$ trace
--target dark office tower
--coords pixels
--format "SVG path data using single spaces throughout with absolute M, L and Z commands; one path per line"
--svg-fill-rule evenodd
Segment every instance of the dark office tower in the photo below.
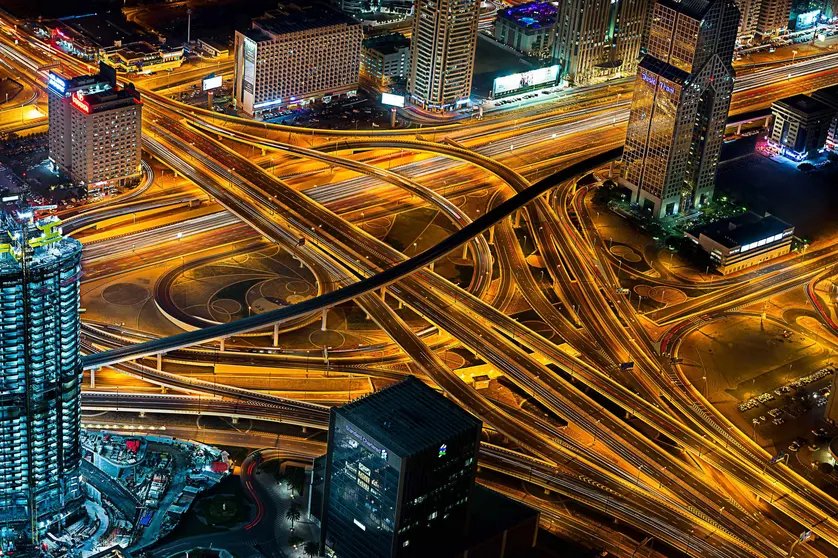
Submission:
M 712 198 L 725 125 L 733 89 L 734 73 L 731 65 L 740 13 L 733 0 L 658 0 L 654 6 L 647 53 L 637 70 L 623 158 L 622 182 L 633 191 L 633 199 L 657 217 L 676 214 L 704 204 Z
M 339 558 L 448 557 L 464 547 L 467 538 L 471 499 L 476 471 L 481 422 L 414 377 L 410 377 L 402 382 L 331 411 L 324 493 L 325 497 L 323 527 L 325 546 Z
M 3 324 L 0 340 L 0 460 L 0 543 L 5 554 L 13 547 L 31 549 L 55 523 L 64 521 L 69 513 L 80 504 L 79 469 L 81 456 L 79 439 L 80 417 L 79 287 L 81 244 L 75 240 L 62 238 L 57 217 L 33 223 L 30 211 L 14 215 L 0 215 L 0 316 Z

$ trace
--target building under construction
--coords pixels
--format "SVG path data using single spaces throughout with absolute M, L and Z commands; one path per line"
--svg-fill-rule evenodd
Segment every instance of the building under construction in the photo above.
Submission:
M 0 369 L 0 541 L 4 554 L 13 549 L 24 554 L 37 548 L 46 531 L 58 526 L 80 506 L 83 497 L 79 486 L 80 448 L 80 403 L 81 365 L 79 349 L 79 289 L 81 246 L 79 242 L 62 236 L 58 219 L 54 217 L 38 221 L 33 219 L 31 208 L 19 211 L 0 213 Z

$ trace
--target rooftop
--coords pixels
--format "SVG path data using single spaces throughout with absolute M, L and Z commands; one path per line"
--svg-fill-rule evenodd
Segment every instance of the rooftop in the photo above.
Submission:
M 556 23 L 558 10 L 555 4 L 547 2 L 531 2 L 498 11 L 498 17 L 513 22 L 519 26 L 527 28 L 534 29 L 553 26 Z
M 683 85 L 689 77 L 688 73 L 676 67 L 662 61 L 652 56 L 645 56 L 640 62 L 639 67 L 644 69 L 679 85 Z
M 106 12 L 102 14 L 92 14 L 62 21 L 61 24 L 87 36 L 101 47 L 106 47 L 114 45 L 119 41 L 128 42 L 139 40 L 145 37 L 142 30 L 134 24 L 125 20 L 119 12 L 113 14 Z
M 110 89 L 96 93 L 85 95 L 83 99 L 86 104 L 90 107 L 92 112 L 96 112 L 133 104 L 140 104 L 140 97 L 138 92 L 130 86 L 129 88 Z
M 277 9 L 266 12 L 264 16 L 253 19 L 253 28 L 260 28 L 266 32 L 277 35 L 303 31 L 338 25 L 361 25 L 357 20 L 324 4 L 314 2 L 310 4 L 281 3 Z
M 398 33 L 391 33 L 364 39 L 363 44 L 364 48 L 374 50 L 383 55 L 393 54 L 397 52 L 401 49 L 410 46 L 410 40 L 406 37 Z
M 16 275 L 22 272 L 21 259 L 24 238 L 28 241 L 29 247 L 26 258 L 27 266 L 30 271 L 36 271 L 44 267 L 53 265 L 66 257 L 78 257 L 83 247 L 77 240 L 65 237 L 61 234 L 60 221 L 55 216 L 32 222 L 24 215 L 30 210 L 23 208 L 0 213 L 0 245 L 7 246 L 0 251 L 0 274 Z
M 415 377 L 410 376 L 403 381 L 338 408 L 334 412 L 386 447 L 393 453 L 402 457 L 415 454 L 432 447 L 438 447 L 440 442 L 473 429 L 479 430 L 482 426 L 481 421 Z
M 697 20 L 701 20 L 713 4 L 713 0 L 657 0 L 660 4 L 685 15 Z
M 702 234 L 725 247 L 731 249 L 768 239 L 776 235 L 782 234 L 789 230 L 793 230 L 793 226 L 770 214 L 763 217 L 754 212 L 750 211 L 731 218 L 714 222 L 690 231 L 690 235 L 696 237 Z
M 802 94 L 798 94 L 793 96 L 778 100 L 771 106 L 777 106 L 786 107 L 792 110 L 808 115 L 818 114 L 824 112 L 829 112 L 833 110 L 832 108 L 822 102 L 807 95 Z
M 828 87 L 822 88 L 816 91 L 811 94 L 813 98 L 838 110 L 838 85 L 834 85 Z

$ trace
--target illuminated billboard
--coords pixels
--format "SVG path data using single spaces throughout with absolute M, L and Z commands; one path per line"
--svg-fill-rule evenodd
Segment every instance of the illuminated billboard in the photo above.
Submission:
M 63 94 L 66 89 L 66 83 L 65 79 L 51 71 L 48 76 L 48 86 L 52 89 L 59 93 Z
M 405 100 L 403 96 L 396 95 L 388 93 L 382 93 L 381 102 L 382 104 L 397 107 L 405 107 Z
M 541 68 L 522 73 L 518 73 L 497 78 L 494 80 L 492 92 L 494 97 L 506 95 L 514 93 L 514 92 L 541 85 L 552 85 L 556 83 L 559 73 L 559 65 L 555 65 L 547 67 Z
M 206 91 L 218 88 L 222 86 L 223 80 L 223 76 L 218 76 L 210 75 L 202 80 L 202 90 Z
M 817 22 L 819 16 L 821 12 L 820 10 L 816 10 L 803 13 L 798 15 L 796 21 L 795 29 L 799 30 L 814 26 Z

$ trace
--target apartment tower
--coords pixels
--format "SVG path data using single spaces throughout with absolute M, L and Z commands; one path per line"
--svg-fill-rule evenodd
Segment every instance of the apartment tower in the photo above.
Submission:
M 427 110 L 438 111 L 452 110 L 467 103 L 471 92 L 479 18 L 480 0 L 416 0 L 412 35 L 411 64 L 408 88 L 411 102 Z

